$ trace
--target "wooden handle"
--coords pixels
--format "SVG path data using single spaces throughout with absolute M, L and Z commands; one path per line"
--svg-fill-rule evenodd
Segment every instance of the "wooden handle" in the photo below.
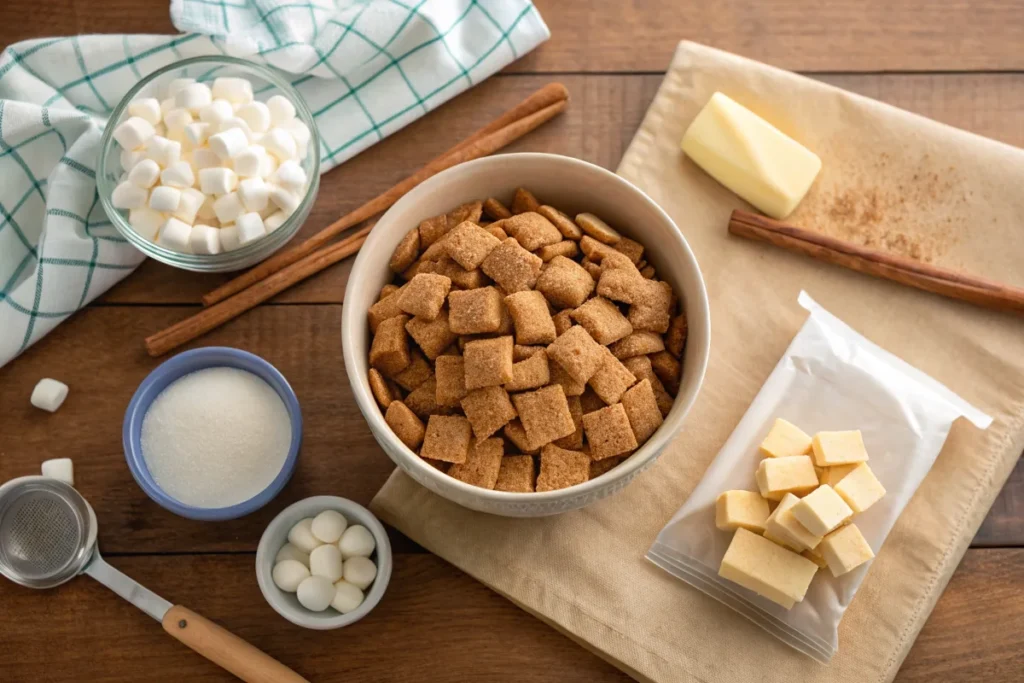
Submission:
M 244 681 L 251 683 L 309 683 L 306 679 L 255 647 L 221 627 L 181 605 L 171 607 L 163 618 L 162 624 L 165 631 L 191 649 Z
M 776 246 L 803 254 L 822 261 L 940 295 L 999 310 L 1024 312 L 1024 290 L 994 281 L 923 263 L 911 259 L 864 247 L 748 212 L 734 210 L 729 221 L 729 232 L 746 238 L 768 242 Z

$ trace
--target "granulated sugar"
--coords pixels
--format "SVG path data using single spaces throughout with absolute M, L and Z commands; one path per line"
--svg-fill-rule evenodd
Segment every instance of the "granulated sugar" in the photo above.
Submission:
M 263 491 L 280 472 L 289 451 L 291 436 L 291 422 L 285 404 L 272 387 L 256 375 L 236 368 L 218 367 L 196 371 L 171 383 L 155 399 L 144 417 L 141 430 L 141 442 L 144 460 L 157 485 L 180 503 L 202 508 L 219 508 L 241 503 Z

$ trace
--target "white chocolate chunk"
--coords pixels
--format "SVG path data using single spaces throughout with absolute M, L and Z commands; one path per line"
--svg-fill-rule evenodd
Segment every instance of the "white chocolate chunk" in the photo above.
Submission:
M 215 129 L 224 121 L 233 117 L 233 110 L 230 102 L 223 99 L 215 99 L 208 105 L 200 109 L 199 114 L 200 121 L 210 123 Z
M 284 559 L 277 562 L 272 571 L 272 577 L 276 586 L 283 591 L 291 593 L 296 592 L 300 584 L 306 579 L 310 577 L 310 571 L 303 563 L 295 559 Z
M 302 551 L 290 543 L 286 543 L 278 552 L 275 558 L 275 564 L 284 560 L 289 559 L 298 561 L 308 567 L 309 563 L 309 554 Z
M 267 105 L 261 102 L 250 102 L 239 107 L 235 113 L 235 115 L 245 121 L 253 133 L 264 133 L 270 128 L 271 122 L 271 115 Z
M 162 114 L 159 101 L 155 98 L 139 98 L 129 103 L 128 110 L 130 116 L 142 118 L 154 126 L 161 122 Z
M 65 483 L 70 486 L 74 486 L 74 474 L 73 463 L 70 458 L 48 459 L 42 463 L 41 470 L 42 476 L 56 479 Z
M 207 197 L 200 191 L 194 188 L 190 187 L 182 190 L 177 210 L 173 212 L 173 216 L 191 225 L 195 222 L 199 210 Z
M 309 553 L 314 549 L 323 544 L 312 534 L 311 527 L 313 518 L 304 518 L 294 525 L 288 534 L 288 542 L 300 550 Z
M 365 527 L 361 525 L 352 525 L 347 528 L 339 541 L 339 547 L 345 559 L 358 556 L 369 557 L 373 552 L 376 546 L 375 539 L 369 530 Z
M 288 219 L 289 215 L 282 211 L 279 210 L 264 218 L 264 226 L 268 234 L 280 228 Z
M 273 183 L 297 195 L 305 189 L 307 178 L 305 171 L 297 161 L 289 160 L 281 163 L 271 179 Z
M 335 597 L 336 592 L 333 583 L 322 577 L 316 576 L 311 576 L 302 581 L 297 588 L 296 595 L 299 602 L 302 606 L 311 611 L 320 612 L 327 609 Z
M 177 188 L 162 185 L 154 188 L 150 194 L 149 201 L 149 208 L 155 211 L 171 213 L 175 212 L 178 208 L 181 197 L 181 190 Z
M 179 161 L 181 157 L 182 146 L 180 142 L 156 135 L 151 138 L 146 145 L 145 150 L 146 157 L 153 160 L 162 167 L 166 167 Z
M 787 456 L 766 458 L 760 462 L 756 474 L 756 479 L 761 495 L 770 500 L 780 500 L 788 492 L 792 492 L 798 495 L 803 495 L 810 492 L 818 486 L 818 477 L 816 473 L 810 456 Z
M 35 407 L 52 413 L 58 410 L 68 395 L 69 389 L 67 385 L 59 381 L 49 378 L 45 378 L 40 380 L 34 388 L 31 395 L 30 402 Z
M 792 508 L 793 515 L 801 525 L 813 534 L 820 536 L 824 536 L 852 517 L 854 513 L 850 507 L 830 485 L 822 485 L 796 503 Z
M 312 575 L 324 577 L 332 583 L 342 578 L 343 572 L 343 566 L 341 553 L 337 546 L 329 544 L 322 545 L 315 549 L 310 554 L 310 570 Z
M 191 83 L 179 90 L 174 96 L 175 107 L 195 112 L 211 103 L 213 99 L 211 89 L 206 85 L 202 83 Z
M 236 221 L 236 226 L 238 229 L 240 244 L 244 246 L 265 236 L 266 232 L 262 219 L 257 212 L 248 212 L 238 217 Z
M 781 541 L 783 545 L 791 548 L 798 552 L 816 547 L 821 542 L 821 536 L 811 532 L 799 522 L 793 514 L 791 509 L 801 500 L 791 493 L 787 493 L 765 522 L 765 535 L 770 536 L 772 540 Z
M 152 210 L 147 207 L 140 207 L 142 208 L 132 209 L 129 213 L 128 222 L 136 233 L 142 237 L 151 241 L 155 239 L 158 231 L 165 221 L 167 217 L 163 214 Z
M 238 178 L 234 171 L 230 169 L 218 166 L 216 167 L 206 168 L 199 171 L 199 178 L 200 188 L 204 194 L 211 195 L 211 194 L 222 195 L 233 191 L 237 186 Z
M 161 184 L 178 188 L 183 188 L 192 187 L 195 182 L 195 176 L 190 163 L 186 161 L 180 161 L 170 165 L 160 173 Z
M 867 463 L 861 463 L 840 479 L 834 486 L 835 490 L 855 513 L 861 513 L 865 511 L 882 498 L 886 492 L 884 487 L 874 474 Z
M 340 513 L 334 510 L 324 510 L 313 519 L 311 530 L 314 536 L 324 543 L 333 544 L 338 542 L 348 525 L 346 518 Z
M 249 146 L 249 141 L 244 131 L 239 128 L 230 128 L 209 137 L 209 147 L 221 160 L 225 160 L 236 157 Z
M 152 123 L 140 117 L 132 116 L 115 128 L 112 134 L 114 138 L 124 149 L 133 150 L 143 146 L 155 135 L 155 130 Z
M 221 252 L 220 235 L 220 229 L 201 224 L 197 224 L 193 226 L 190 238 L 190 245 L 192 253 L 199 254 L 217 254 Z
M 176 218 L 170 217 L 164 224 L 159 231 L 157 239 L 157 244 L 166 248 L 185 253 L 190 253 L 190 238 L 192 227 Z
M 253 177 L 240 180 L 238 188 L 238 194 L 243 206 L 248 211 L 260 212 L 267 207 L 269 199 L 269 188 L 263 179 L 259 177 Z
M 244 208 L 239 197 L 237 192 L 230 192 L 217 198 L 213 204 L 213 208 L 218 220 L 222 223 L 231 223 L 236 221 L 244 212 Z
M 186 87 L 196 82 L 194 78 L 186 77 L 172 79 L 168 84 L 166 92 L 167 94 L 167 98 L 174 99 L 178 92 L 179 92 Z
M 273 184 L 268 184 L 270 200 L 278 207 L 289 215 L 296 210 L 300 202 L 300 198 L 294 194 L 283 188 Z
M 114 207 L 120 209 L 136 209 L 145 206 L 149 194 L 147 190 L 137 185 L 126 180 L 115 187 L 111 195 L 111 201 Z
M 260 145 L 251 145 L 236 156 L 233 161 L 233 166 L 235 171 L 239 176 L 248 177 L 254 177 L 261 176 L 261 170 L 263 166 L 263 161 L 267 156 L 265 148 Z
M 159 165 L 151 159 L 142 159 L 128 172 L 128 181 L 139 187 L 147 189 L 151 188 L 159 178 L 161 173 Z
M 873 558 L 874 553 L 857 526 L 852 523 L 841 527 L 824 538 L 821 543 L 819 549 L 834 577 L 841 576 Z
M 274 95 L 267 99 L 266 104 L 271 117 L 272 125 L 277 126 L 287 122 L 294 118 L 296 114 L 296 110 L 294 104 L 287 98 L 281 95 Z
M 735 533 L 720 566 L 719 575 L 789 609 L 797 602 L 802 601 L 811 581 L 819 568 L 815 563 L 744 528 L 740 528 Z
M 222 225 L 220 229 L 220 234 L 221 246 L 223 251 L 232 251 L 237 249 L 241 246 L 239 233 L 236 225 L 232 224 Z
M 220 166 L 220 160 L 214 152 L 207 148 L 200 148 L 193 151 L 191 157 L 191 163 L 197 173 L 205 169 Z
M 867 461 L 869 457 L 860 430 L 819 432 L 813 437 L 812 446 L 815 464 L 820 467 L 826 467 Z
M 358 608 L 364 600 L 364 594 L 362 590 L 344 580 L 335 583 L 335 596 L 330 605 L 336 610 L 342 614 L 346 614 Z
M 768 502 L 757 492 L 741 490 L 730 490 L 720 494 L 716 500 L 716 527 L 721 530 L 732 531 L 741 527 L 760 533 L 764 531 L 766 522 L 770 513 Z
M 248 80 L 244 78 L 232 77 L 221 77 L 214 80 L 212 90 L 213 98 L 224 99 L 232 103 L 245 104 L 253 101 L 253 94 L 252 83 Z
M 767 457 L 781 457 L 801 455 L 807 455 L 811 453 L 811 437 L 791 423 L 778 417 L 760 446 L 760 452 Z
M 345 581 L 365 591 L 371 585 L 375 578 L 377 573 L 377 568 L 373 561 L 367 557 L 359 556 L 354 556 L 345 560 L 343 570 L 343 577 Z
M 268 152 L 274 156 L 281 162 L 297 158 L 297 144 L 295 138 L 287 131 L 281 128 L 272 128 L 262 137 L 261 142 Z
M 194 147 L 200 147 L 206 143 L 210 134 L 211 124 L 203 122 L 196 122 L 186 125 L 184 130 L 185 136 L 189 143 Z

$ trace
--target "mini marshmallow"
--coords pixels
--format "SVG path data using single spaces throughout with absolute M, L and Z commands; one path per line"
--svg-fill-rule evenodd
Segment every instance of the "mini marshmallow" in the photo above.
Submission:
M 285 559 L 276 563 L 272 571 L 272 577 L 276 586 L 283 591 L 291 593 L 295 593 L 302 582 L 306 579 L 310 577 L 310 571 L 303 563 L 295 559 Z
M 248 138 L 243 130 L 236 128 L 230 128 L 209 137 L 209 145 L 211 150 L 222 160 L 236 157 L 249 146 Z
M 269 198 L 269 188 L 262 178 L 258 177 L 253 177 L 240 180 L 238 188 L 238 194 L 243 206 L 248 211 L 260 212 L 267 207 Z
M 311 611 L 318 612 L 326 610 L 332 602 L 336 593 L 333 583 L 322 577 L 316 576 L 311 576 L 300 583 L 296 591 L 297 599 L 302 606 Z
M 305 188 L 307 179 L 306 173 L 302 167 L 297 161 L 289 160 L 281 163 L 271 179 L 275 184 L 293 193 L 298 194 Z
M 362 603 L 364 599 L 364 592 L 357 587 L 343 580 L 335 583 L 335 596 L 331 603 L 332 607 L 342 614 L 346 614 L 358 608 Z
M 279 228 L 290 216 L 282 211 L 277 211 L 264 219 L 264 223 L 265 229 L 268 234 Z
M 276 126 L 291 120 L 295 117 L 296 111 L 293 103 L 286 97 L 279 95 L 274 95 L 265 102 L 271 117 L 272 125 Z
M 302 551 L 308 553 L 323 544 L 312 534 L 311 527 L 313 518 L 304 518 L 294 525 L 289 531 L 287 538 L 289 543 Z
M 192 165 L 197 173 L 205 168 L 220 167 L 220 161 L 216 154 L 207 148 L 196 149 L 192 152 L 191 161 Z
M 223 251 L 232 251 L 238 249 L 241 245 L 237 226 L 233 224 L 222 225 L 220 229 L 220 236 L 221 246 Z
M 147 199 L 149 194 L 147 190 L 137 185 L 126 180 L 115 187 L 111 195 L 111 201 L 114 207 L 120 209 L 137 209 L 146 205 Z
M 194 188 L 190 187 L 182 190 L 181 196 L 177 210 L 172 215 L 182 221 L 191 225 L 195 222 L 199 209 L 207 198 L 202 192 Z
M 159 212 L 154 211 L 146 207 L 132 209 L 129 213 L 128 221 L 134 231 L 143 238 L 153 241 L 155 238 L 159 229 L 166 220 L 166 216 Z
M 265 154 L 261 161 L 260 176 L 268 179 L 277 169 L 279 164 L 276 158 L 268 154 Z
M 235 77 L 222 77 L 214 79 L 212 90 L 213 97 L 217 98 L 221 98 L 233 103 L 245 104 L 253 101 L 253 94 L 252 83 L 247 79 Z
M 206 221 L 217 220 L 213 205 L 215 201 L 215 197 L 203 194 L 204 198 L 200 206 L 197 210 L 196 216 L 200 219 Z
M 218 127 L 218 132 L 224 132 L 236 128 L 242 131 L 245 135 L 248 142 L 251 143 L 256 142 L 257 134 L 251 130 L 245 120 L 235 116 L 221 122 Z
M 184 131 L 186 137 L 190 144 L 196 147 L 200 147 L 205 144 L 210 134 L 211 124 L 203 122 L 194 122 L 185 126 Z
M 181 157 L 181 143 L 161 136 L 153 136 L 146 145 L 145 150 L 146 157 L 153 160 L 162 167 L 166 167 L 179 161 Z
M 376 546 L 375 540 L 370 531 L 361 525 L 352 525 L 345 530 L 338 544 L 344 559 L 357 556 L 368 557 L 372 554 Z
M 236 156 L 233 161 L 234 170 L 240 176 L 260 176 L 263 163 L 263 159 L 267 157 L 266 150 L 260 145 L 251 145 Z
M 207 85 L 200 83 L 192 83 L 182 88 L 174 95 L 175 107 L 195 112 L 212 103 L 212 93 L 210 89 Z
M 261 133 L 265 132 L 270 128 L 271 122 L 271 115 L 267 105 L 261 102 L 253 102 L 242 105 L 235 113 L 235 115 L 245 121 L 253 133 Z
M 218 220 L 224 223 L 230 223 L 235 222 L 245 211 L 237 192 L 231 192 L 218 197 L 213 204 L 213 208 Z
M 334 510 L 324 510 L 313 519 L 311 530 L 314 536 L 324 543 L 332 544 L 337 543 L 343 533 L 348 525 L 346 518 L 340 513 Z
M 328 544 L 329 545 L 323 545 L 313 550 L 310 554 L 310 571 L 312 575 L 324 577 L 332 583 L 342 578 L 343 572 L 343 564 L 340 551 L 337 546 Z
M 174 100 L 173 96 L 167 98 L 160 101 L 160 107 L 162 116 L 174 108 Z
M 185 253 L 190 253 L 190 235 L 192 230 L 191 226 L 173 217 L 168 218 L 158 233 L 157 244 L 173 250 Z
M 286 543 L 278 552 L 275 558 L 275 564 L 287 560 L 294 560 L 299 562 L 308 567 L 309 563 L 309 554 L 300 550 L 290 543 Z
M 162 185 L 154 188 L 150 194 L 149 201 L 149 208 L 155 211 L 166 212 L 173 212 L 177 210 L 181 197 L 181 190 L 177 188 Z
M 155 98 L 140 98 L 129 103 L 128 110 L 130 116 L 142 118 L 154 126 L 161 122 L 162 114 L 160 106 L 160 101 Z
M 160 173 L 160 180 L 163 185 L 179 188 L 183 188 L 192 187 L 195 182 L 195 176 L 190 163 L 186 161 L 180 161 L 170 165 Z
M 239 216 L 236 221 L 236 226 L 238 230 L 240 244 L 244 246 L 257 240 L 264 236 L 266 232 L 262 219 L 257 212 L 250 212 Z
M 128 173 L 128 181 L 139 187 L 147 189 L 151 188 L 159 178 L 161 173 L 159 165 L 151 159 L 143 159 L 134 166 Z
M 31 395 L 30 401 L 33 406 L 52 413 L 59 409 L 66 398 L 69 390 L 67 385 L 59 381 L 49 378 L 45 378 L 40 380 L 34 388 Z
M 293 119 L 282 124 L 280 127 L 289 132 L 296 141 L 298 157 L 303 159 L 307 156 L 309 143 L 311 138 L 311 134 L 309 129 L 300 119 Z
M 144 150 L 132 150 L 122 149 L 120 156 L 120 161 L 122 168 L 125 172 L 130 172 L 138 162 L 146 158 Z
M 183 77 L 185 78 L 177 78 L 170 81 L 167 87 L 167 98 L 174 99 L 178 93 L 186 87 L 196 82 L 194 78 Z
M 164 116 L 164 123 L 169 131 L 183 131 L 186 126 L 194 121 L 190 112 L 184 109 L 176 108 L 167 112 Z
M 210 195 L 211 194 L 222 195 L 233 191 L 237 185 L 238 180 L 237 176 L 233 170 L 217 166 L 217 167 L 206 168 L 199 171 L 199 178 L 200 188 L 204 194 Z
M 74 476 L 73 463 L 70 458 L 59 458 L 47 460 L 42 463 L 41 470 L 42 476 L 56 479 L 65 483 L 70 486 L 74 486 Z
M 283 211 L 289 215 L 295 211 L 300 202 L 300 198 L 296 195 L 283 188 L 273 184 L 268 184 L 270 200 Z
M 146 120 L 140 117 L 132 116 L 115 128 L 112 135 L 117 142 L 125 149 L 133 150 L 143 146 L 155 135 L 155 130 L 152 124 Z
M 343 576 L 345 581 L 365 591 L 371 585 L 375 578 L 377 573 L 377 568 L 373 561 L 367 557 L 355 556 L 344 561 L 343 572 Z
M 215 99 L 208 105 L 200 109 L 198 114 L 200 121 L 209 123 L 213 126 L 218 126 L 222 122 L 233 117 L 234 113 L 230 102 L 222 99 Z
M 281 128 L 271 128 L 262 138 L 261 143 L 266 149 L 271 154 L 283 161 L 296 158 L 297 154 L 297 146 L 295 138 L 287 131 Z
M 264 221 L 265 227 L 266 229 L 266 221 L 269 217 L 278 212 L 278 208 L 273 204 L 268 202 L 267 206 L 258 212 L 260 216 Z
M 193 226 L 190 238 L 190 245 L 192 253 L 199 254 L 217 254 L 221 252 L 221 249 L 219 229 L 206 225 L 198 224 Z

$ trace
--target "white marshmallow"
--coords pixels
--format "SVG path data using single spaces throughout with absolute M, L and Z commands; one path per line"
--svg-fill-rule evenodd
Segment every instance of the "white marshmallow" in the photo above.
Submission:
M 210 89 L 207 85 L 200 83 L 193 83 L 184 87 L 174 95 L 175 106 L 179 108 L 188 110 L 197 113 L 199 109 L 208 105 L 212 102 L 212 93 Z
M 287 131 L 281 128 L 272 128 L 262 136 L 261 143 L 268 152 L 282 161 L 296 158 L 297 154 L 297 146 L 295 138 Z
M 114 207 L 120 209 L 137 209 L 146 205 L 149 193 L 146 189 L 142 188 L 137 185 L 126 180 L 115 187 L 111 195 L 111 201 Z
M 252 143 L 257 141 L 258 135 L 252 131 L 246 121 L 236 116 L 226 119 L 219 124 L 218 132 L 222 132 L 236 128 L 244 132 L 248 142 Z
M 279 95 L 273 95 L 265 102 L 271 116 L 272 124 L 276 126 L 291 120 L 296 116 L 296 110 L 294 104 L 286 97 Z
M 273 215 L 279 211 L 277 207 L 271 203 L 268 202 L 267 206 L 258 212 L 264 222 L 266 228 L 266 221 L 269 217 Z M 268 228 L 268 234 L 270 231 Z
M 129 103 L 128 110 L 130 116 L 142 118 L 154 126 L 161 122 L 162 114 L 159 101 L 155 98 L 139 98 Z
M 269 190 L 269 198 L 273 203 L 289 215 L 295 211 L 300 202 L 299 197 L 285 189 L 273 184 L 268 184 Z
M 296 591 L 296 595 L 300 604 L 307 609 L 314 612 L 320 612 L 326 610 L 334 599 L 336 592 L 333 583 L 322 577 L 311 576 L 300 583 Z
M 365 591 L 373 582 L 377 573 L 377 568 L 373 561 L 366 557 L 358 556 L 344 560 L 343 575 L 345 581 Z
M 164 115 L 164 122 L 169 132 L 176 131 L 183 131 L 186 126 L 194 121 L 190 112 L 184 109 L 176 108 L 171 110 Z
M 290 215 L 284 213 L 283 211 L 277 211 L 264 219 L 264 225 L 268 234 L 277 229 L 286 222 Z
M 301 551 L 309 553 L 314 549 L 322 544 L 312 533 L 311 529 L 313 518 L 304 518 L 294 525 L 289 531 L 287 538 L 290 543 Z
M 276 563 L 272 571 L 272 577 L 276 586 L 283 591 L 291 593 L 295 593 L 302 582 L 310 576 L 309 569 L 302 563 L 294 559 L 285 559 Z
M 198 254 L 217 254 L 221 252 L 219 229 L 206 225 L 198 224 L 193 226 L 190 238 L 190 246 L 193 253 Z
M 269 198 L 269 188 L 262 178 L 258 177 L 244 178 L 239 182 L 238 193 L 240 200 L 247 211 L 252 211 L 259 212 L 267 207 Z
M 41 472 L 42 476 L 56 479 L 74 487 L 74 474 L 73 463 L 70 458 L 59 458 L 57 459 L 50 459 L 43 462 L 41 468 Z
M 358 608 L 364 600 L 364 594 L 362 590 L 346 581 L 342 580 L 335 583 L 335 596 L 331 603 L 332 607 L 342 614 L 346 614 Z
M 296 194 L 300 194 L 305 188 L 307 179 L 306 172 L 298 162 L 289 160 L 281 163 L 271 179 L 275 184 Z
M 260 172 L 263 164 L 263 159 L 267 156 L 265 148 L 260 145 L 251 145 L 236 156 L 233 161 L 234 170 L 240 176 L 261 176 Z
M 245 211 L 237 192 L 231 192 L 221 196 L 214 201 L 213 206 L 214 211 L 219 221 L 223 223 L 231 223 L 236 221 Z
M 332 583 L 342 578 L 343 572 L 343 565 L 340 551 L 337 546 L 328 544 L 320 546 L 310 553 L 310 571 L 312 575 L 324 577 Z
M 120 160 L 122 168 L 125 172 L 130 172 L 138 162 L 145 158 L 145 154 L 144 150 L 132 150 L 122 149 L 120 156 Z
M 370 531 L 361 525 L 352 525 L 347 528 L 338 543 L 340 549 L 344 559 L 357 556 L 368 557 L 372 554 L 376 546 L 375 540 Z
M 248 138 L 243 130 L 236 128 L 231 128 L 219 133 L 209 136 L 209 143 L 210 149 L 222 160 L 236 157 L 249 146 Z
M 192 187 L 195 182 L 195 176 L 190 163 L 186 161 L 179 161 L 170 165 L 160 173 L 160 180 L 163 185 L 179 188 L 183 188 Z
M 213 126 L 217 126 L 223 121 L 233 117 L 233 109 L 229 101 L 221 99 L 215 99 L 208 105 L 200 109 L 199 114 L 200 121 L 209 123 Z
M 157 239 L 157 244 L 169 249 L 185 253 L 190 253 L 190 235 L 192 230 L 191 226 L 171 216 L 164 224 L 159 231 Z
M 31 395 L 30 401 L 33 406 L 52 413 L 59 409 L 66 398 L 69 390 L 67 385 L 59 381 L 49 378 L 45 378 L 40 380 L 34 388 Z
M 275 558 L 275 564 L 287 559 L 295 560 L 308 567 L 309 563 L 309 554 L 300 550 L 290 543 L 286 543 L 278 552 Z
M 169 129 L 165 135 L 167 139 L 177 143 L 180 145 L 182 155 L 188 154 L 191 150 L 192 146 L 187 137 L 183 128 Z
M 245 121 L 253 133 L 261 133 L 265 132 L 270 128 L 271 122 L 271 115 L 267 105 L 260 102 L 253 102 L 242 105 L 235 113 L 235 115 Z
M 280 127 L 289 132 L 296 141 L 298 158 L 304 159 L 308 153 L 308 147 L 311 137 L 310 129 L 300 120 L 296 118 L 284 123 Z
M 215 98 L 221 98 L 233 103 L 245 104 L 253 101 L 253 94 L 252 83 L 248 80 L 244 78 L 232 77 L 222 77 L 214 80 L 212 89 L 212 93 Z
M 191 157 L 191 163 L 197 172 L 207 168 L 217 167 L 220 166 L 220 161 L 216 154 L 207 148 L 200 148 L 193 151 Z
M 162 116 L 174 108 L 174 100 L 173 96 L 167 98 L 160 101 L 160 107 Z
M 151 188 L 159 178 L 161 173 L 159 165 L 151 159 L 143 159 L 136 164 L 128 173 L 128 181 L 142 188 Z
M 269 154 L 265 154 L 261 162 L 260 175 L 261 177 L 268 178 L 275 172 L 279 165 L 277 159 Z
M 207 198 L 202 192 L 194 188 L 190 187 L 182 190 L 181 196 L 177 210 L 172 215 L 182 221 L 191 224 L 195 223 L 196 217 L 199 210 Z
M 204 194 L 210 195 L 211 194 L 221 195 L 226 194 L 234 190 L 237 185 L 238 178 L 234 171 L 229 168 L 217 167 L 206 168 L 199 171 L 199 178 L 200 188 Z
M 207 195 L 204 195 L 204 199 L 197 211 L 197 218 L 208 222 L 214 220 L 219 221 L 213 208 L 215 197 Z
M 155 135 L 155 130 L 152 124 L 144 119 L 136 116 L 132 116 L 115 128 L 112 134 L 115 140 L 125 149 L 133 150 L 143 146 Z
M 164 212 L 173 212 L 177 210 L 181 197 L 181 190 L 177 188 L 162 185 L 154 188 L 150 194 L 149 201 L 149 208 L 155 211 Z
M 154 211 L 143 206 L 142 208 L 132 209 L 129 213 L 128 221 L 134 231 L 142 237 L 153 242 L 159 229 L 166 220 L 166 216 L 159 212 Z
M 236 221 L 236 226 L 238 230 L 240 244 L 244 246 L 257 240 L 264 236 L 266 232 L 262 219 L 257 212 L 250 212 L 239 216 Z
M 175 98 L 178 93 L 186 87 L 196 82 L 194 78 L 182 77 L 184 78 L 177 78 L 170 81 L 167 87 L 167 97 L 172 99 Z
M 161 136 L 153 136 L 146 145 L 145 152 L 146 157 L 153 160 L 162 167 L 166 167 L 179 161 L 181 157 L 181 152 L 182 148 L 181 143 Z
M 194 122 L 185 126 L 184 130 L 185 136 L 191 145 L 195 147 L 200 147 L 205 144 L 210 134 L 211 124 L 203 122 Z
M 324 510 L 313 519 L 311 530 L 315 537 L 324 543 L 333 544 L 338 541 L 348 525 L 346 518 L 340 513 L 334 510 Z
M 221 225 L 220 232 L 221 244 L 223 251 L 232 251 L 237 249 L 241 246 L 239 233 L 236 225 L 233 224 Z

